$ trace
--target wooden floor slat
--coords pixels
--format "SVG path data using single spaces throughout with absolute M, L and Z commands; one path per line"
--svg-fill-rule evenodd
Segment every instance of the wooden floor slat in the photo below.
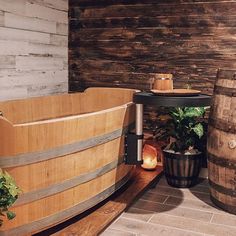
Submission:
M 115 219 L 128 207 L 132 204 L 134 200 L 138 197 L 149 187 L 155 184 L 159 179 L 162 173 L 162 167 L 158 167 L 155 171 L 146 171 L 139 167 L 137 167 L 135 172 L 132 178 L 126 186 L 112 196 L 98 208 L 83 217 L 77 221 L 66 227 L 52 234 L 50 230 L 37 235 L 69 236 L 70 235 L 77 236 L 81 235 L 86 236 L 94 236 L 100 233 Z

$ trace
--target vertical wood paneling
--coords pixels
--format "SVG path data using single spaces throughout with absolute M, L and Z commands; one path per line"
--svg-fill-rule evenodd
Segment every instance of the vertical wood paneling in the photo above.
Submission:
M 0 0 L 0 95 L 0 100 L 6 100 L 34 96 L 45 95 L 64 92 L 68 92 L 68 0 Z
M 99 1 L 91 0 L 69 0 L 69 6 L 70 27 L 69 46 L 70 90 L 82 90 L 90 86 L 112 86 L 145 89 L 149 89 L 149 81 L 155 73 L 173 73 L 175 87 L 183 87 L 189 82 L 193 88 L 199 89 L 208 94 L 212 93 L 216 72 L 219 67 L 236 67 L 236 61 L 236 1 L 210 0 L 187 1 L 173 0 L 169 1 L 139 0 L 103 0 Z

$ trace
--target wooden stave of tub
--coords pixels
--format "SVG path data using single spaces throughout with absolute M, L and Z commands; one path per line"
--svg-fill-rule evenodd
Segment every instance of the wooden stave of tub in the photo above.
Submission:
M 236 214 L 236 163 L 236 147 L 231 147 L 232 142 L 236 141 L 236 70 L 228 69 L 219 69 L 217 75 L 211 109 L 209 117 L 208 136 L 208 142 L 207 146 L 208 156 L 208 170 L 210 189 L 210 196 L 212 201 L 221 208 L 231 213 Z
M 124 135 L 134 124 L 134 105 L 131 101 L 135 90 L 103 88 L 89 88 L 85 93 L 53 96 L 48 97 L 50 101 L 48 105 L 46 97 L 27 99 L 27 104 L 31 100 L 30 109 L 37 107 L 43 109 L 52 103 L 58 102 L 58 110 L 62 104 L 71 104 L 72 108 L 68 109 L 65 118 L 61 117 L 60 112 L 48 112 L 35 110 L 33 115 L 29 112 L 19 112 L 19 118 L 11 116 L 11 120 L 21 122 L 13 125 L 7 118 L 22 104 L 23 100 L 16 101 L 17 105 L 11 106 L 12 101 L 0 103 L 0 108 L 5 116 L 0 119 L 0 128 L 3 133 L 2 145 L 0 151 L 0 166 L 9 172 L 14 178 L 23 191 L 19 198 L 12 208 L 17 216 L 11 221 L 5 221 L 0 230 L 0 235 L 30 235 L 64 221 L 90 208 L 105 199 L 127 182 L 131 176 L 134 166 L 128 166 L 123 164 L 124 144 Z M 82 114 L 76 115 L 76 108 L 73 114 L 69 114 L 78 99 L 82 101 L 78 106 Z M 105 100 L 108 103 L 103 110 Z M 70 102 L 65 101 L 68 95 Z M 82 107 L 85 100 L 87 105 Z M 40 106 L 40 99 L 44 100 Z M 92 100 L 91 96 L 97 98 Z

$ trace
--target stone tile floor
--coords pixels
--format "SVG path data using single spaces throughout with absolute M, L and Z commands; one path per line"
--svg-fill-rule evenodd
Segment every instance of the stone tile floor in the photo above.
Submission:
M 125 212 L 104 231 L 100 236 L 182 236 L 206 236 L 210 235 L 223 236 L 236 236 L 236 216 L 225 212 L 214 206 L 209 197 L 209 192 L 208 181 L 204 180 L 199 184 L 189 189 L 181 189 L 170 187 L 166 182 L 163 176 L 156 187 L 148 190 Z

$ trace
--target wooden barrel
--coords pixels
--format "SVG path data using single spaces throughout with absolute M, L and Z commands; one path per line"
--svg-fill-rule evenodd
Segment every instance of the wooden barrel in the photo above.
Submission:
M 5 221 L 0 230 L 0 236 L 30 235 L 59 223 L 85 211 L 102 201 L 126 183 L 131 176 L 134 166 L 128 166 L 124 164 L 124 137 L 128 130 L 134 126 L 135 112 L 135 106 L 132 102 L 132 97 L 134 90 L 118 89 L 91 88 L 80 94 L 68 94 L 35 98 L 4 102 L 0 102 L 0 109 L 4 115 L 0 119 L 1 140 L 0 149 L 0 167 L 8 171 L 14 178 L 17 184 L 23 192 L 11 209 L 17 215 L 12 221 Z
M 198 183 L 198 177 L 201 169 L 202 157 L 202 153 L 197 154 L 193 155 L 177 154 L 164 151 L 163 161 L 164 171 L 165 176 L 168 184 L 175 187 L 182 188 L 192 187 Z
M 214 93 L 212 101 L 211 111 L 209 117 L 208 142 L 207 146 L 208 154 L 208 167 L 210 190 L 211 199 L 216 205 L 231 213 L 236 214 L 236 70 L 227 70 L 219 69 L 217 75 L 217 77 L 214 89 Z

